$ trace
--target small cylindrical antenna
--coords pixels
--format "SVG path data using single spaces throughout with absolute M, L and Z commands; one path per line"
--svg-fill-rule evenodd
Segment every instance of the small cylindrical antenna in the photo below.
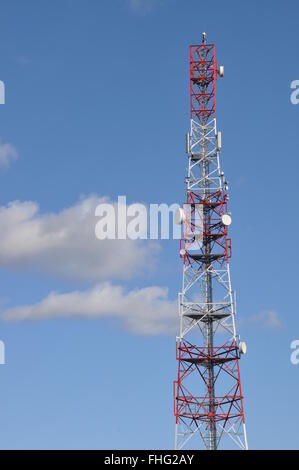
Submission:
M 190 136 L 189 131 L 186 135 L 186 153 L 189 154 L 190 152 Z
M 222 136 L 221 131 L 218 131 L 217 136 L 217 150 L 220 151 L 222 147 Z

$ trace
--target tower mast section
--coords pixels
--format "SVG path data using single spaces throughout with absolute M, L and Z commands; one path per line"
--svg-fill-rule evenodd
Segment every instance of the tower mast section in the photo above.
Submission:
M 183 226 L 180 250 L 180 255 L 183 260 L 183 276 L 182 291 L 179 296 L 180 333 L 177 342 L 178 377 L 174 384 L 174 411 L 176 419 L 175 449 L 183 449 L 194 435 L 199 436 L 199 446 L 211 450 L 217 450 L 227 437 L 241 449 L 248 449 L 247 442 L 239 366 L 241 355 L 246 352 L 246 346 L 236 334 L 235 319 L 235 298 L 231 285 L 229 261 L 231 254 L 231 241 L 228 237 L 228 227 L 232 221 L 228 209 L 228 184 L 220 167 L 221 133 L 216 130 L 216 80 L 223 76 L 224 68 L 218 66 L 215 56 L 215 45 L 206 43 L 206 33 L 203 33 L 202 44 L 190 46 L 190 131 L 187 135 L 186 143 L 188 159 L 188 172 L 186 180 L 187 201 L 179 211 L 177 219 Z

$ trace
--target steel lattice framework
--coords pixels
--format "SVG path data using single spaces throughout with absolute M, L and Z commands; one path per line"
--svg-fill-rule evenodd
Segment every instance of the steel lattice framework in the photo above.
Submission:
M 190 46 L 190 87 L 191 129 L 187 136 L 188 172 L 186 180 L 187 200 L 183 207 L 182 216 L 180 221 L 183 225 L 180 253 L 183 263 L 183 276 L 182 291 L 179 296 L 180 333 L 177 342 L 178 377 L 174 384 L 174 411 L 176 419 L 175 448 L 181 450 L 194 435 L 199 437 L 198 446 L 211 450 L 226 446 L 224 437 L 229 437 L 239 448 L 248 449 L 247 444 L 239 366 L 239 360 L 242 353 L 246 352 L 246 346 L 236 334 L 235 319 L 235 296 L 231 286 L 229 262 L 231 255 L 231 241 L 228 237 L 228 227 L 230 220 L 227 204 L 228 200 L 228 186 L 220 166 L 221 135 L 216 129 L 216 80 L 223 75 L 223 68 L 218 66 L 215 56 L 215 44 L 206 44 L 206 37 L 204 32 L 202 44 Z

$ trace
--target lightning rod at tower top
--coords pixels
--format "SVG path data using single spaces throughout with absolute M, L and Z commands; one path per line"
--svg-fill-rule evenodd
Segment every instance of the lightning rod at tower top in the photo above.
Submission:
M 207 34 L 203 32 L 201 45 L 190 45 L 190 130 L 186 137 L 186 150 L 188 158 L 188 171 L 186 179 L 186 201 L 176 214 L 176 222 L 182 225 L 182 235 L 180 243 L 180 254 L 183 264 L 182 290 L 179 294 L 179 317 L 180 325 L 176 348 L 176 356 L 178 364 L 178 373 L 174 385 L 175 449 L 181 449 L 189 446 L 211 450 L 234 448 L 248 449 L 239 365 L 241 357 L 246 353 L 246 343 L 240 340 L 235 323 L 236 307 L 235 294 L 232 288 L 229 262 L 232 254 L 232 246 L 228 231 L 232 220 L 228 205 L 228 183 L 219 163 L 222 144 L 222 136 L 216 125 L 216 83 L 219 78 L 224 76 L 224 67 L 218 65 L 215 54 L 215 44 L 207 42 Z

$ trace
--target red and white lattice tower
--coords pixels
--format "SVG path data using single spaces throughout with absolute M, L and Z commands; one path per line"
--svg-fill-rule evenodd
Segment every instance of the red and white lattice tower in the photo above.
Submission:
M 176 213 L 176 221 L 183 225 L 180 253 L 183 263 L 183 280 L 182 291 L 179 296 L 180 333 L 177 342 L 178 377 L 174 384 L 174 411 L 176 419 L 175 448 L 182 449 L 192 437 L 198 439 L 197 446 L 210 450 L 230 447 L 230 442 L 243 449 L 248 449 L 247 444 L 239 366 L 240 356 L 246 352 L 246 344 L 237 336 L 235 324 L 235 296 L 231 286 L 229 262 L 231 255 L 231 241 L 228 237 L 228 227 L 232 221 L 228 209 L 228 185 L 220 166 L 221 134 L 216 127 L 216 80 L 223 76 L 224 68 L 218 66 L 215 56 L 215 44 L 206 44 L 206 36 L 204 32 L 202 44 L 190 46 L 190 81 L 191 131 L 187 134 L 188 174 L 186 179 L 187 201 Z M 229 442 L 225 443 L 227 437 Z

